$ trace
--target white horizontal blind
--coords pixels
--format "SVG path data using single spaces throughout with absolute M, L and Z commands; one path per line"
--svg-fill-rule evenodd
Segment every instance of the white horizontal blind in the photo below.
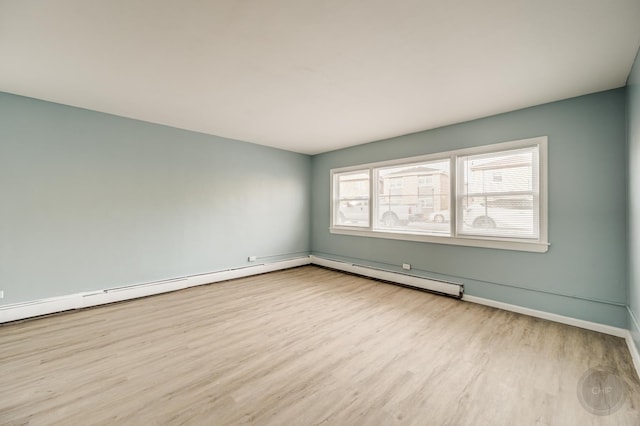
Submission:
M 484 236 L 538 240 L 540 235 L 539 204 L 539 146 L 535 145 L 530 147 L 462 156 L 458 156 L 458 165 L 462 175 L 458 182 L 458 234 L 465 235 Z

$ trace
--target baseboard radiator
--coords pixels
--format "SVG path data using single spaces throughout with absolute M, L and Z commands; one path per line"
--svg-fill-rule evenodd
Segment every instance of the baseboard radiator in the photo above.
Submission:
M 429 278 L 425 278 L 377 268 L 347 262 L 324 258 L 312 255 L 311 260 L 312 264 L 368 277 L 407 287 L 418 289 L 454 298 L 461 299 L 464 295 L 464 286 L 463 284 Z
M 464 294 L 464 286 L 461 284 L 426 278 L 323 258 L 311 255 L 288 260 L 214 272 L 159 281 L 134 284 L 94 291 L 73 294 L 6 305 L 0 305 L 0 323 L 4 323 L 34 317 L 71 310 L 79 309 L 159 294 L 205 284 L 223 281 L 305 265 L 312 264 L 384 281 L 399 285 L 461 299 Z
M 112 303 L 174 291 L 196 286 L 208 284 L 306 265 L 310 263 L 309 256 L 270 263 L 217 271 L 201 274 L 151 282 L 133 284 L 94 291 L 73 294 L 6 305 L 0 305 L 0 323 L 3 323 L 65 311 L 86 308 L 94 306 Z

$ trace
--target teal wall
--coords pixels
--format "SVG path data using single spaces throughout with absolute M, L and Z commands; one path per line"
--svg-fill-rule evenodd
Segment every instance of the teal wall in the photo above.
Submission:
M 467 294 L 581 319 L 626 328 L 626 221 L 625 132 L 626 90 L 623 88 L 516 111 L 487 118 L 317 155 L 312 158 L 312 252 L 320 256 L 400 271 L 402 263 L 411 263 L 415 275 L 447 279 L 464 283 Z M 334 168 L 545 135 L 549 138 L 549 251 L 543 254 L 329 234 L 330 201 L 329 188 L 329 170 Z
M 413 274 L 465 283 L 467 294 L 605 324 L 626 328 L 630 310 L 640 317 L 640 275 L 633 261 L 640 243 L 640 201 L 632 196 L 640 181 L 640 159 L 638 69 L 637 63 L 628 88 L 618 89 L 309 157 L 284 151 L 7 94 L 0 93 L 0 285 L 5 292 L 4 304 L 245 266 L 249 255 L 260 256 L 263 263 L 313 252 L 320 256 L 399 271 L 402 263 L 412 263 Z M 329 169 L 538 136 L 549 136 L 549 251 L 543 254 L 329 234 Z M 627 249 L 626 170 L 629 165 L 631 238 Z
M 7 94 L 0 93 L 0 289 L 5 291 L 4 304 L 202 273 L 247 265 L 247 256 L 256 255 L 266 262 L 309 253 L 309 221 L 310 157 L 284 151 Z
M 629 327 L 637 347 L 640 351 L 640 302 L 640 63 L 639 52 L 637 56 L 627 83 L 627 127 L 628 149 L 628 200 L 629 238 L 628 242 L 629 254 L 628 298 L 629 310 Z

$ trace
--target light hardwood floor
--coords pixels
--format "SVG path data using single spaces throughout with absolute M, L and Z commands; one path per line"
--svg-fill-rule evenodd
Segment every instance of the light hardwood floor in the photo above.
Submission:
M 0 326 L 0 424 L 85 424 L 157 424 L 382 425 L 405 424 L 428 425 L 640 425 L 640 385 L 623 339 L 513 313 L 399 287 L 312 266 L 308 266 L 91 309 Z M 612 368 L 624 383 L 625 405 L 609 416 L 593 416 L 579 404 L 576 387 L 583 373 L 592 367 Z

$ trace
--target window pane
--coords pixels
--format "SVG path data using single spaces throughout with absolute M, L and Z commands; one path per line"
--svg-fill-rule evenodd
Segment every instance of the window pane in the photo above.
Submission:
M 334 223 L 341 226 L 369 227 L 369 184 L 370 180 L 368 171 L 357 171 L 353 172 L 342 173 L 334 175 L 335 210 Z
M 528 148 L 461 157 L 459 161 L 462 173 L 459 209 L 458 213 L 460 220 L 459 234 L 476 235 L 515 238 L 528 238 L 537 239 L 539 234 L 538 153 L 538 146 Z
M 421 234 L 450 235 L 449 213 L 450 199 L 450 159 L 439 160 L 378 169 L 377 173 L 376 200 L 376 211 L 374 227 L 379 230 Z

